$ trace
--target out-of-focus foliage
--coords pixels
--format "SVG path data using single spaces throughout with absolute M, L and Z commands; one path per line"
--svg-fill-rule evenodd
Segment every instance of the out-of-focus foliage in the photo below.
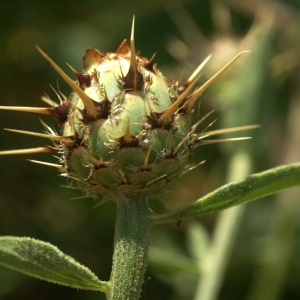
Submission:
M 252 53 L 243 57 L 204 94 L 194 117 L 198 118 L 213 108 L 218 118 L 215 128 L 261 123 L 261 128 L 252 134 L 254 140 L 241 143 L 250 150 L 253 171 L 259 171 L 285 163 L 299 161 L 300 157 L 300 74 L 299 70 L 300 58 L 300 1 L 205 0 L 165 1 L 91 1 L 15 1 L 2 3 L 0 13 L 1 25 L 0 29 L 1 43 L 0 53 L 1 79 L 0 105 L 41 106 L 40 96 L 45 93 L 55 100 L 55 94 L 48 84 L 68 95 L 69 89 L 35 50 L 34 45 L 40 45 L 63 69 L 66 61 L 80 71 L 85 48 L 93 46 L 104 52 L 115 51 L 124 38 L 129 38 L 132 15 L 136 15 L 136 46 L 143 56 L 150 57 L 155 52 L 159 69 L 171 80 L 186 79 L 196 67 L 211 52 L 213 56 L 203 75 L 203 81 L 241 50 L 251 49 Z M 79 192 L 63 188 L 66 179 L 58 177 L 56 170 L 32 164 L 23 157 L 1 157 L 0 188 L 0 235 L 29 236 L 52 243 L 95 272 L 101 280 L 107 280 L 109 276 L 113 243 L 113 229 L 116 209 L 113 204 L 105 204 L 94 209 L 90 199 L 71 199 L 82 196 Z M 275 299 L 275 295 L 262 295 L 262 290 L 273 291 L 281 299 L 296 299 L 300 298 L 299 229 L 299 192 L 292 190 L 273 198 L 248 205 L 222 286 L 220 299 Z M 193 262 L 205 252 L 209 234 L 214 225 L 216 215 L 208 215 L 196 220 L 203 224 L 202 233 L 203 247 L 197 258 L 191 240 L 191 225 L 187 222 L 165 228 L 169 237 L 164 239 L 160 231 L 154 234 L 152 254 L 158 253 L 150 265 L 144 288 L 143 299 L 190 299 L 196 278 L 192 276 Z M 155 200 L 153 206 L 158 210 L 175 208 L 192 201 L 224 183 L 227 170 L 227 160 L 233 148 L 242 146 L 234 144 L 226 146 L 205 146 L 197 152 L 195 160 L 206 159 L 206 164 L 192 171 L 178 182 L 168 185 L 163 199 Z M 26 277 L 0 267 L 0 299 L 100 299 L 98 294 L 61 287 Z M 13 128 L 40 131 L 42 127 L 35 115 L 1 111 L 0 116 L 0 128 Z M 0 131 L 0 150 L 40 146 L 47 142 L 38 139 Z M 182 266 L 163 270 L 168 265 L 155 264 L 162 253 L 157 246 L 162 242 L 173 249 L 174 260 L 181 258 Z M 27 158 L 55 161 L 50 155 L 35 155 Z M 51 119 L 43 117 L 44 122 L 51 123 Z M 273 282 L 278 282 L 275 290 Z

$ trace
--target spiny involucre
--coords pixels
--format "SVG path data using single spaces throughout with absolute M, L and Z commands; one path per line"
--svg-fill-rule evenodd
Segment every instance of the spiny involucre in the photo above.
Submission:
M 0 107 L 2 109 L 51 114 L 62 127 L 62 135 L 58 135 L 48 126 L 44 124 L 48 134 L 9 129 L 13 131 L 48 138 L 53 141 L 53 146 L 31 149 L 4 151 L 0 154 L 11 154 L 43 152 L 57 152 L 60 156 L 60 165 L 48 164 L 59 168 L 71 183 L 82 188 L 88 196 L 95 196 L 104 200 L 123 201 L 132 201 L 143 198 L 159 191 L 167 181 L 183 173 L 189 168 L 188 162 L 194 148 L 198 145 L 213 142 L 202 139 L 209 136 L 227 132 L 250 129 L 250 126 L 207 132 L 199 134 L 194 132 L 203 119 L 195 124 L 191 124 L 191 112 L 196 101 L 211 83 L 231 65 L 241 55 L 239 54 L 199 88 L 192 91 L 208 58 L 202 63 L 184 84 L 177 82 L 169 82 L 159 71 L 153 62 L 154 57 L 147 59 L 136 54 L 133 35 L 134 27 L 133 23 L 130 43 L 124 40 L 115 53 L 104 54 L 93 48 L 88 49 L 83 59 L 83 72 L 77 72 L 71 67 L 77 78 L 75 82 L 39 48 L 37 49 L 70 86 L 74 90 L 68 99 L 59 93 L 60 105 L 49 108 L 15 107 Z

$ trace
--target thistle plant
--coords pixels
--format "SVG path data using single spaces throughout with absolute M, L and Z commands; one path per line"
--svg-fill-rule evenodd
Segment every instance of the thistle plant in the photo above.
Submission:
M 104 54 L 94 48 L 89 48 L 83 59 L 83 70 L 79 72 L 70 66 L 71 71 L 75 74 L 76 80 L 71 79 L 40 47 L 36 48 L 72 89 L 71 95 L 67 97 L 58 91 L 57 95 L 60 103 L 53 106 L 54 101 L 47 97 L 41 98 L 52 107 L 0 107 L 2 109 L 51 115 L 62 129 L 59 133 L 44 123 L 45 133 L 39 133 L 14 129 L 5 129 L 13 132 L 45 138 L 52 141 L 51 146 L 17 150 L 2 151 L 0 155 L 17 154 L 31 154 L 41 152 L 52 152 L 58 159 L 58 164 L 36 161 L 32 161 L 57 168 L 68 181 L 70 185 L 82 190 L 85 196 L 95 198 L 97 202 L 113 201 L 117 207 L 113 261 L 110 281 L 101 281 L 89 270 L 50 244 L 29 238 L 5 237 L 0 238 L 0 263 L 6 266 L 35 277 L 71 287 L 104 292 L 108 299 L 138 299 L 142 289 L 143 279 L 147 264 L 147 253 L 150 229 L 156 225 L 172 222 L 244 203 L 300 183 L 300 165 L 296 164 L 282 167 L 251 176 L 242 181 L 224 186 L 191 204 L 165 214 L 157 214 L 149 205 L 149 199 L 165 191 L 167 183 L 203 163 L 201 160 L 195 165 L 191 165 L 190 160 L 195 148 L 207 144 L 245 140 L 249 137 L 218 139 L 211 138 L 217 135 L 257 128 L 257 124 L 216 130 L 212 130 L 210 125 L 205 125 L 212 112 L 193 123 L 191 117 L 195 104 L 208 87 L 234 63 L 245 51 L 238 54 L 201 86 L 196 88 L 204 66 L 210 60 L 208 56 L 185 82 L 166 80 L 154 63 L 154 55 L 149 59 L 140 56 L 135 48 L 133 20 L 130 42 L 124 40 L 115 53 Z

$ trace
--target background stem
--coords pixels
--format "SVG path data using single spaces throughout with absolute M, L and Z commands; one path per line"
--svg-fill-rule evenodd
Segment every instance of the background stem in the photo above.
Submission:
M 194 299 L 197 300 L 213 300 L 217 299 L 223 280 L 224 274 L 226 270 L 231 252 L 245 209 L 245 205 L 239 205 L 239 206 L 223 211 L 219 215 L 214 231 L 210 253 L 205 260 L 200 279 L 199 280 Z M 232 157 L 229 168 L 228 179 L 230 181 L 238 180 L 245 176 L 249 173 L 251 164 L 247 153 L 239 152 Z

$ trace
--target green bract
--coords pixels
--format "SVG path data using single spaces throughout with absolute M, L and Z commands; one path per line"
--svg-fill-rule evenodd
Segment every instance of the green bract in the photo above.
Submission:
M 119 201 L 134 200 L 153 192 L 162 187 L 164 182 L 174 176 L 180 174 L 185 167 L 190 153 L 190 138 L 186 138 L 190 129 L 190 121 L 187 114 L 176 108 L 170 113 L 165 113 L 177 99 L 176 87 L 168 82 L 153 65 L 153 60 L 148 60 L 139 56 L 135 56 L 136 64 L 132 68 L 131 59 L 131 49 L 125 40 L 116 52 L 104 55 L 95 49 L 88 49 L 84 58 L 84 62 L 91 62 L 84 65 L 84 73 L 76 73 L 78 80 L 78 84 L 90 98 L 91 112 L 87 111 L 84 101 L 74 92 L 70 98 L 70 110 L 68 118 L 63 127 L 64 136 L 68 136 L 72 142 L 60 143 L 64 157 L 63 162 L 68 176 L 72 177 L 86 190 L 87 194 L 99 196 L 104 199 Z

